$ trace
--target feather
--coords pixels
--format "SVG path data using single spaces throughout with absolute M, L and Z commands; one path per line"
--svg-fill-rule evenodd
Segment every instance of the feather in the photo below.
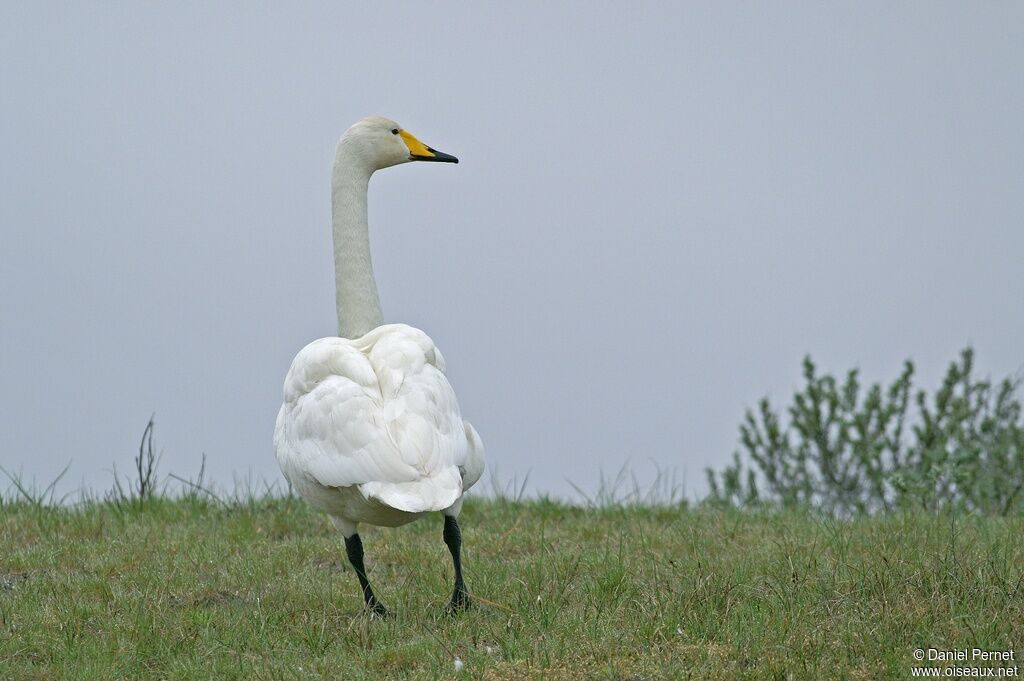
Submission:
M 443 510 L 453 505 L 480 476 L 483 469 L 483 445 L 472 426 L 463 421 L 456 396 L 444 372 L 443 358 L 425 332 L 403 324 L 382 325 L 354 340 L 332 337 L 315 340 L 297 353 L 284 383 L 284 402 L 279 413 L 274 439 L 277 459 L 286 477 L 295 487 L 314 491 L 306 497 L 327 512 L 338 514 L 354 522 L 379 522 L 385 514 L 373 511 L 376 506 L 411 514 Z M 348 496 L 344 499 L 332 499 L 331 491 Z M 360 495 L 365 504 L 353 503 L 353 494 Z

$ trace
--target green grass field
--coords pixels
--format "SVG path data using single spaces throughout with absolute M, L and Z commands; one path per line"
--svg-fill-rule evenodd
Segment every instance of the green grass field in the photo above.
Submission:
M 640 507 L 584 509 L 543 501 L 512 502 L 469 500 L 462 516 L 467 581 L 476 598 L 475 607 L 455 619 L 443 614 L 453 574 L 437 516 L 403 528 L 363 532 L 370 577 L 380 598 L 397 614 L 392 620 L 372 620 L 364 615 L 356 578 L 344 558 L 342 541 L 328 521 L 295 499 L 264 500 L 227 507 L 197 500 L 156 500 L 139 509 L 94 504 L 68 511 L 7 502 L 0 506 L 0 678 L 165 679 L 446 678 L 524 679 L 801 678 L 910 678 L 914 648 L 980 648 L 1003 650 L 1020 647 L 1024 630 L 1024 520 L 897 516 L 842 522 L 797 515 Z

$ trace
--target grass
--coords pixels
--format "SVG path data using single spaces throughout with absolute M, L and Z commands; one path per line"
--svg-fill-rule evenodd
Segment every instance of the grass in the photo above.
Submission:
M 456 619 L 442 615 L 453 578 L 438 516 L 402 528 L 363 532 L 373 587 L 397 617 L 379 622 L 363 615 L 357 582 L 344 557 L 341 540 L 327 520 L 293 498 L 270 498 L 226 505 L 200 499 L 152 499 L 140 504 L 92 502 L 68 509 L 8 500 L 0 504 L 0 679 L 313 679 L 451 678 L 516 679 L 807 678 L 909 678 L 915 648 L 1011 650 L 1024 639 L 1024 520 L 899 515 L 838 522 L 794 514 L 723 512 L 679 506 L 579 508 L 543 500 L 521 502 L 469 500 L 462 516 L 467 580 L 477 605 Z

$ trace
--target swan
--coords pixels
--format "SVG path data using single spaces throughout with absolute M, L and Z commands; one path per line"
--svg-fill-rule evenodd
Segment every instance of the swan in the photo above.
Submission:
M 345 538 L 346 554 L 358 577 L 367 610 L 373 615 L 386 616 L 390 612 L 375 595 L 367 578 L 358 524 L 397 527 L 439 510 L 444 516 L 443 539 L 451 554 L 455 573 L 454 590 L 447 608 L 454 613 L 470 604 L 461 565 L 461 534 L 458 521 L 464 494 L 480 477 L 484 469 L 484 446 L 475 429 L 462 415 L 440 351 L 424 331 L 402 324 L 384 324 L 372 268 L 367 215 L 368 183 L 374 171 L 412 161 L 459 163 L 457 158 L 426 146 L 396 122 L 380 116 L 363 117 L 344 133 L 337 145 L 332 178 L 332 208 L 338 336 L 318 339 L 305 346 L 292 361 L 283 385 L 283 402 L 275 422 L 274 449 L 280 468 L 294 490 L 313 507 L 327 514 Z

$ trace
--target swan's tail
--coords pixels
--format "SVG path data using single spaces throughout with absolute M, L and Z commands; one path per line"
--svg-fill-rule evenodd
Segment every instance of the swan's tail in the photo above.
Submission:
M 462 493 L 462 481 L 457 467 L 453 466 L 428 478 L 407 482 L 371 482 L 360 485 L 359 489 L 365 497 L 378 501 L 394 509 L 412 513 L 418 513 L 444 510 L 456 502 Z

